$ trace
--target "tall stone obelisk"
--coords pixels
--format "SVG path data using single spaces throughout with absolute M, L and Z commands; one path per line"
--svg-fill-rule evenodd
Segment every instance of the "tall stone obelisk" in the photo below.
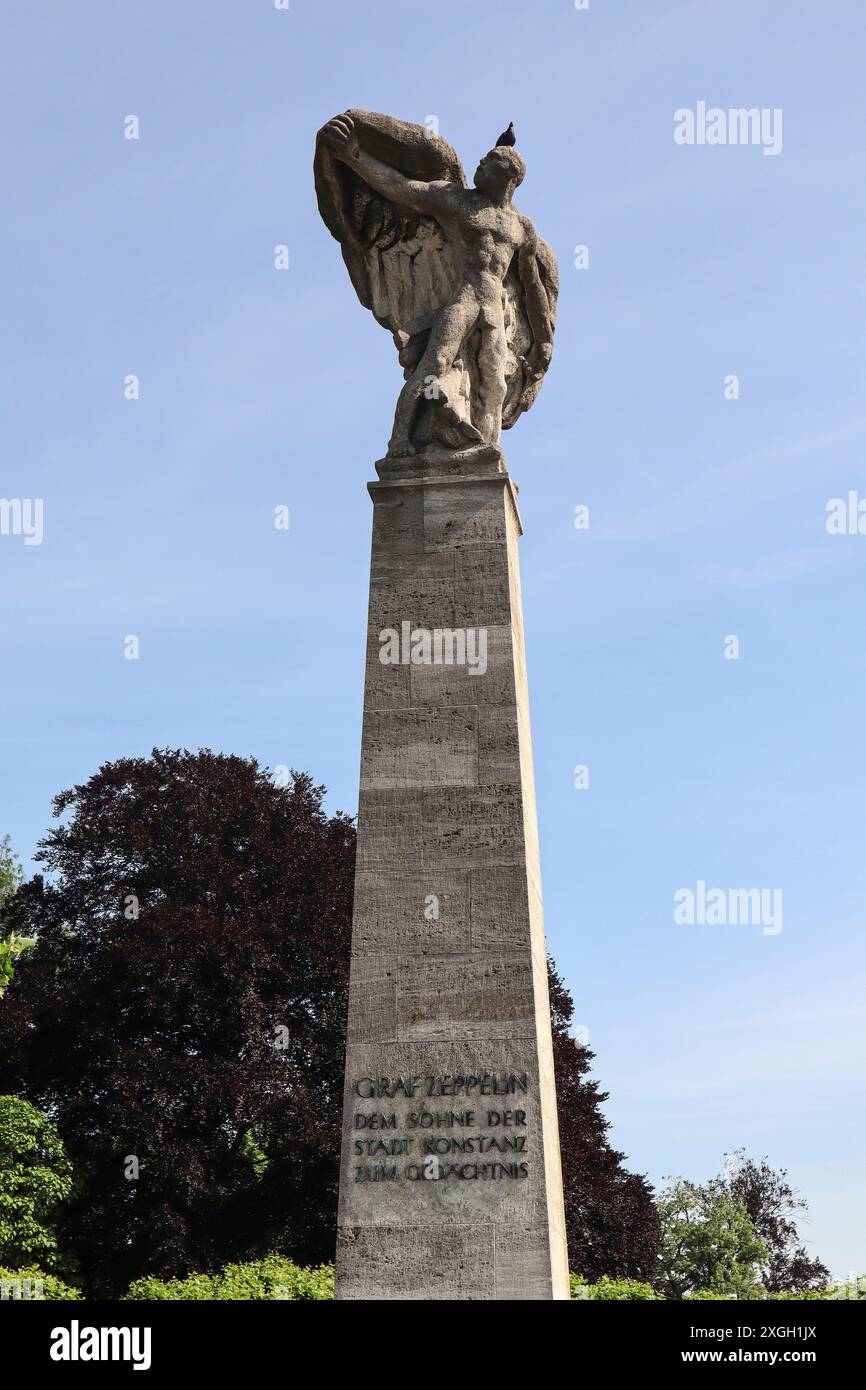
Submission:
M 525 168 L 509 130 L 481 163 L 469 190 L 457 155 L 438 135 L 376 113 L 348 112 L 323 127 L 316 150 L 319 211 L 337 238 L 359 298 L 392 330 L 405 376 L 388 453 L 371 485 L 373 528 L 336 1270 L 337 1299 L 567 1299 L 569 1294 L 518 556 L 519 512 L 497 436 L 533 403 L 550 357 L 558 282 L 554 255 L 510 200 Z
M 547 1299 L 569 1297 L 518 556 L 520 525 L 515 493 L 498 449 L 492 448 L 467 471 L 447 474 L 387 460 L 373 485 L 373 532 L 337 1260 L 338 1299 Z M 486 668 L 410 661 L 425 654 L 423 633 L 463 632 L 477 658 L 486 640 Z M 403 649 L 409 623 L 409 661 L 384 662 L 383 632 L 398 634 Z

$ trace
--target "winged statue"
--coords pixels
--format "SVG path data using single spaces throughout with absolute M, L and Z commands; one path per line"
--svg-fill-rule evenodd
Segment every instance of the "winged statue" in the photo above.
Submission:
M 436 131 L 374 112 L 351 110 L 333 118 L 318 132 L 314 168 L 318 205 L 323 221 L 339 243 L 353 285 L 362 304 L 392 333 L 405 379 L 396 407 L 388 457 L 461 452 L 498 442 L 500 430 L 509 428 L 533 404 L 551 359 L 559 281 L 555 254 L 511 200 L 525 173 L 525 162 L 515 147 L 512 125 L 479 163 L 470 189 L 457 153 Z

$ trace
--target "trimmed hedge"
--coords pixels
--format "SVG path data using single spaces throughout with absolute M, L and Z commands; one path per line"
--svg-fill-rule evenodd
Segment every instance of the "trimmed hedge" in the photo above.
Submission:
M 740 1301 L 819 1301 L 835 1297 L 833 1288 L 819 1290 L 789 1291 L 774 1293 L 759 1292 L 755 1294 L 753 1299 Z M 685 1296 L 685 1301 L 694 1301 L 698 1300 L 709 1301 L 734 1301 L 726 1295 L 707 1290 L 700 1290 Z
M 53 1275 L 46 1273 L 35 1267 L 27 1267 L 16 1269 L 0 1268 L 0 1300 L 8 1299 L 28 1301 L 81 1300 L 82 1296 L 81 1292 Z
M 657 1292 L 651 1285 L 634 1280 L 605 1277 L 593 1284 L 587 1284 L 574 1275 L 570 1275 L 572 1300 L 615 1300 L 619 1301 L 636 1300 L 664 1301 L 663 1295 Z
M 666 1301 L 663 1295 L 648 1284 L 626 1279 L 616 1279 L 605 1277 L 592 1285 L 584 1282 L 574 1275 L 570 1275 L 572 1299 L 581 1301 L 600 1300 L 639 1300 Z M 835 1288 L 768 1294 L 757 1293 L 754 1301 L 768 1300 L 811 1301 L 845 1297 L 844 1288 L 841 1293 Z M 727 1295 L 708 1290 L 699 1290 L 686 1296 L 684 1301 L 733 1301 Z
M 214 1274 L 192 1274 L 185 1278 L 164 1280 L 147 1276 L 132 1283 L 123 1297 L 123 1301 L 213 1301 L 282 1300 L 331 1301 L 334 1296 L 334 1270 L 332 1265 L 310 1268 L 302 1267 L 283 1257 L 272 1255 L 261 1261 L 233 1264 Z M 0 1268 L 0 1299 L 67 1300 L 81 1300 L 83 1296 L 78 1289 L 35 1267 L 15 1269 Z M 604 1277 L 591 1285 L 570 1275 L 571 1298 L 578 1301 L 665 1301 L 664 1296 L 648 1284 L 633 1280 Z M 802 1301 L 865 1297 L 866 1287 L 835 1286 L 827 1289 L 767 1294 L 767 1300 Z M 725 1295 L 700 1289 L 687 1297 L 687 1301 L 729 1301 Z
M 134 1281 L 123 1296 L 123 1301 L 244 1300 L 332 1300 L 334 1295 L 334 1266 L 326 1265 L 316 1268 L 304 1268 L 283 1257 L 272 1255 L 260 1261 L 226 1266 L 221 1272 L 213 1274 L 194 1274 L 182 1279 L 164 1280 L 148 1277 Z
M 800 1292 L 786 1291 L 768 1294 L 768 1299 L 772 1301 L 810 1301 L 831 1299 L 837 1295 L 833 1287 L 819 1290 L 805 1290 Z

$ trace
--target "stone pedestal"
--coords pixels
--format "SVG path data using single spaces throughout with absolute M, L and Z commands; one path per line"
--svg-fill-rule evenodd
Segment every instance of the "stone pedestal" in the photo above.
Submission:
M 519 519 L 515 491 L 498 448 L 483 448 L 458 458 L 385 460 L 370 488 L 374 510 L 337 1260 L 337 1299 L 565 1299 L 569 1297 L 518 557 Z

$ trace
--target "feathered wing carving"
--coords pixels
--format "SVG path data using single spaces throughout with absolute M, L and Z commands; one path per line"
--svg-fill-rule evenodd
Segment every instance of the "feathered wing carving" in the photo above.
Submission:
M 406 378 L 421 360 L 435 315 L 452 299 L 458 287 L 458 273 L 444 231 L 435 218 L 400 206 L 372 188 L 319 137 L 313 169 L 320 212 L 330 232 L 338 240 L 357 297 L 392 334 Z M 459 156 L 445 139 L 431 130 L 378 113 L 350 109 L 361 150 L 413 180 L 449 181 L 468 186 Z M 479 435 L 472 423 L 472 402 L 476 399 L 478 330 L 471 330 L 446 377 L 438 381 L 435 399 L 422 401 L 412 435 L 418 449 L 434 443 L 455 449 L 478 442 Z M 535 399 L 542 379 L 526 365 L 533 346 L 533 333 L 515 257 L 502 286 L 507 346 L 506 393 L 502 411 L 502 428 L 510 428 Z M 540 237 L 537 242 L 537 269 L 548 301 L 551 332 L 555 321 L 559 284 L 555 255 Z

